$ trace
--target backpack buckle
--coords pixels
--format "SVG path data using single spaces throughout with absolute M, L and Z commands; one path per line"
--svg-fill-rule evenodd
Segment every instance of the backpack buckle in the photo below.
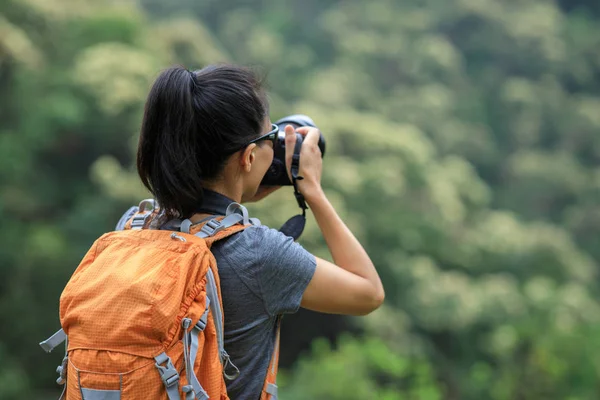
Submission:
M 163 378 L 163 383 L 164 383 L 166 387 L 170 387 L 178 383 L 179 377 L 180 376 L 176 373 L 177 374 L 168 378 Z
M 152 199 L 146 199 L 141 201 L 138 207 L 138 211 L 133 217 L 131 224 L 131 229 L 142 229 L 145 225 L 147 220 L 156 208 L 156 202 Z
M 169 388 L 174 385 L 178 384 L 179 379 L 179 375 L 172 362 L 170 357 L 163 352 L 159 356 L 155 357 L 155 365 L 160 375 L 165 387 Z M 166 362 L 166 366 L 162 366 L 161 364 L 165 364 Z
M 69 357 L 65 356 L 62 361 L 61 365 L 57 366 L 56 372 L 59 376 L 59 377 L 56 381 L 56 383 L 60 385 L 64 385 L 66 383 L 67 375 L 68 362 L 68 358 Z
M 203 225 L 200 231 L 200 233 L 206 235 L 202 237 L 209 237 L 215 234 L 221 226 L 222 222 L 216 219 L 211 219 Z
M 144 226 L 148 217 L 150 216 L 150 212 L 146 211 L 141 214 L 136 214 L 133 218 L 131 224 L 131 228 L 132 230 L 137 229 L 142 229 Z
M 218 220 L 216 219 L 212 219 L 208 221 L 205 226 L 206 226 L 214 230 L 216 230 L 221 224 L 222 223 Z

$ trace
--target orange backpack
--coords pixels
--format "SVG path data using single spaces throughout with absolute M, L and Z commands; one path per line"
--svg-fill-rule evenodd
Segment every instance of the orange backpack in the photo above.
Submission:
M 149 228 L 157 214 L 153 201 L 144 200 L 138 208 L 132 207 L 117 226 L 119 230 L 102 235 L 89 250 L 65 287 L 60 300 L 60 317 L 62 329 L 40 344 L 47 353 L 66 341 L 65 357 L 57 370 L 60 376 L 56 383 L 65 385 L 61 398 L 89 400 L 165 399 L 174 400 L 228 399 L 224 378 L 235 379 L 239 373 L 224 348 L 222 300 L 216 261 L 209 249 L 213 243 L 260 222 L 249 218 L 245 208 L 237 203 L 230 204 L 225 217 L 214 218 L 203 224 L 192 225 L 188 219 L 180 223 L 180 232 Z M 277 400 L 276 380 L 279 345 L 279 328 L 276 343 L 261 398 Z M 144 209 L 147 204 L 152 204 L 152 211 Z

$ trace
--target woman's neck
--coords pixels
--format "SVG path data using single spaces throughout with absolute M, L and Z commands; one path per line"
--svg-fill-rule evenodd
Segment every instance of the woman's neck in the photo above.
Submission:
M 205 188 L 212 191 L 220 194 L 227 197 L 232 200 L 239 203 L 242 201 L 242 190 L 240 184 L 227 185 L 226 182 L 216 182 L 218 183 L 209 184 L 205 185 Z

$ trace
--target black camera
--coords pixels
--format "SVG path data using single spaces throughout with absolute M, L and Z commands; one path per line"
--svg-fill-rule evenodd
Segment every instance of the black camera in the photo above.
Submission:
M 285 134 L 284 130 L 286 125 L 292 125 L 295 129 L 304 126 L 316 127 L 314 121 L 308 116 L 300 114 L 295 114 L 283 118 L 275 122 L 279 129 L 279 133 L 274 150 L 274 156 L 273 161 L 260 184 L 266 186 L 291 186 L 292 184 L 288 176 L 285 163 Z M 325 153 L 325 139 L 321 133 L 318 144 L 323 157 Z M 303 135 L 296 133 L 296 141 L 301 144 L 303 140 Z

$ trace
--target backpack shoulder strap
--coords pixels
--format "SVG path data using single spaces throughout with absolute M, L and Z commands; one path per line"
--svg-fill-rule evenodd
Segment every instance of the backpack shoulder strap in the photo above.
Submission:
M 207 247 L 210 248 L 214 242 L 224 239 L 253 225 L 260 225 L 260 220 L 249 218 L 246 208 L 237 203 L 232 203 L 227 209 L 225 216 L 213 217 L 209 217 L 194 225 L 189 219 L 181 221 L 180 227 L 180 231 L 203 239 Z M 224 337 L 222 301 L 218 271 L 213 265 L 207 272 L 207 278 L 206 291 L 209 302 L 210 311 L 213 317 L 217 335 L 218 349 L 223 369 L 223 375 L 228 380 L 232 380 L 238 377 L 240 372 L 238 368 L 233 364 L 224 348 Z
M 268 368 L 261 395 L 260 400 L 277 400 L 278 396 L 278 387 L 276 383 L 276 379 L 278 371 L 278 367 L 280 346 L 280 332 L 282 315 L 279 315 L 276 320 L 276 335 L 274 348 Z
M 191 230 L 196 231 L 195 236 L 203 238 L 209 247 L 216 241 L 223 239 L 251 226 L 256 226 L 260 225 L 260 221 L 255 218 L 249 218 L 247 209 L 243 206 L 234 202 L 229 205 L 226 211 L 226 215 L 223 217 L 208 218 L 202 221 L 204 223 L 195 225 L 192 229 L 192 222 L 188 219 L 181 222 L 180 231 L 185 233 L 192 234 Z
M 130 207 L 122 216 L 115 227 L 115 231 L 126 230 L 133 229 L 131 230 L 147 228 L 154 217 L 158 216 L 159 210 L 158 205 L 154 199 L 143 199 L 139 205 Z
M 209 248 L 216 242 L 220 240 L 224 239 L 249 227 L 253 225 L 235 225 L 220 231 L 215 234 L 204 239 L 206 244 Z
M 115 227 L 115 231 L 120 231 L 125 230 L 126 226 L 126 225 L 133 216 L 138 212 L 139 208 L 138 206 L 132 206 L 122 215 Z

